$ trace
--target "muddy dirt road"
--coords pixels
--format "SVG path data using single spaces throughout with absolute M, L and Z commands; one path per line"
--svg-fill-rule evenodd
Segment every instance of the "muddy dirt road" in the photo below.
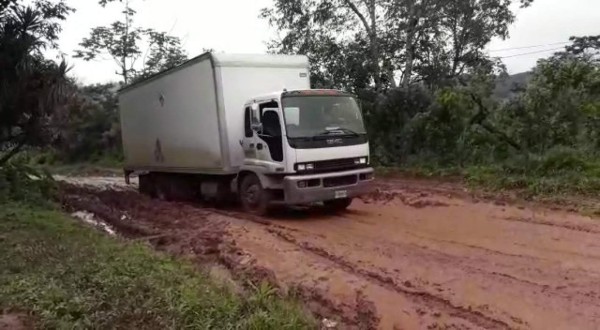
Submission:
M 268 280 L 282 289 L 298 295 L 317 316 L 337 320 L 341 329 L 600 329 L 600 220 L 570 213 L 537 207 L 509 205 L 505 202 L 476 200 L 456 187 L 401 180 L 382 182 L 378 192 L 353 204 L 348 212 L 334 216 L 319 209 L 282 211 L 269 218 L 251 218 L 233 209 L 217 210 L 196 205 L 155 201 L 140 195 L 130 188 L 123 188 L 118 179 L 86 179 L 83 183 L 91 186 L 64 185 L 62 202 L 73 210 L 86 210 L 105 220 L 126 237 L 146 240 L 158 249 L 188 257 L 199 263 L 219 263 L 225 265 L 237 279 Z

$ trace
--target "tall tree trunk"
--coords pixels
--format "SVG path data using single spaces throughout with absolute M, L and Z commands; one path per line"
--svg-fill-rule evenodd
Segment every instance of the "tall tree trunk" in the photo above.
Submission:
M 127 61 L 126 50 L 128 46 L 129 40 L 130 9 L 129 4 L 129 0 L 125 0 L 125 33 L 123 43 L 123 54 L 122 61 L 122 73 L 125 85 L 127 85 L 129 80 L 129 71 L 127 67 Z
M 369 13 L 371 21 L 371 27 L 370 42 L 371 46 L 372 66 L 373 73 L 375 86 L 377 92 L 380 92 L 382 89 L 380 63 L 380 59 L 379 42 L 377 33 L 376 12 L 376 7 L 375 0 L 370 0 L 369 5 Z
M 367 19 L 354 3 L 350 0 L 344 0 L 347 6 L 352 10 L 362 23 L 368 36 L 371 56 L 371 68 L 376 91 L 380 92 L 382 88 L 381 78 L 380 59 L 379 42 L 377 33 L 376 10 L 376 5 L 375 0 L 369 0 L 365 1 L 368 7 L 368 11 L 370 22 Z
M 419 17 L 416 16 L 415 4 L 415 0 L 409 0 L 408 3 L 408 22 L 406 34 L 406 43 L 405 47 L 406 59 L 406 66 L 404 71 L 403 78 L 401 85 L 405 88 L 409 86 L 413 70 L 414 60 L 414 39 L 416 32 L 416 27 L 419 21 Z

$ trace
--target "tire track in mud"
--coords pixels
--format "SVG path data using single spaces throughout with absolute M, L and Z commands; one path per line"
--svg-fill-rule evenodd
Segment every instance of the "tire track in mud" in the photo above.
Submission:
M 225 266 L 242 286 L 245 280 L 264 281 L 299 298 L 315 316 L 338 321 L 339 329 L 392 329 L 396 325 L 406 328 L 450 329 L 455 328 L 517 329 L 559 327 L 593 329 L 600 324 L 600 292 L 597 288 L 600 283 L 600 245 L 595 243 L 600 226 L 579 216 L 560 211 L 529 208 L 457 198 L 450 192 L 413 188 L 392 187 L 361 203 L 342 216 L 312 210 L 292 211 L 265 218 L 249 215 L 235 209 L 215 209 L 209 205 L 185 203 L 170 203 L 151 200 L 131 190 L 100 193 L 86 188 L 80 193 L 89 195 L 90 210 L 116 224 L 126 237 L 146 241 L 158 249 L 177 255 L 191 256 L 194 261 L 202 265 L 206 256 Z M 71 195 L 74 206 L 87 206 L 75 190 Z M 144 219 L 122 221 L 122 214 L 139 215 Z M 583 258 L 581 253 L 588 253 L 597 260 Z
M 539 219 L 535 219 L 532 217 L 528 218 L 508 217 L 500 218 L 500 220 L 524 223 L 535 225 L 539 225 L 565 229 L 580 232 L 591 233 L 596 234 L 600 234 L 600 229 L 590 228 L 591 226 L 580 225 L 572 224 L 561 224 L 549 221 Z M 594 227 L 598 227 L 597 225 Z
M 452 304 L 449 300 L 427 292 L 412 290 L 406 287 L 411 285 L 409 281 L 403 286 L 396 283 L 393 278 L 376 272 L 358 268 L 348 261 L 338 256 L 333 255 L 325 250 L 306 242 L 298 242 L 294 237 L 284 232 L 300 232 L 302 231 L 277 224 L 270 220 L 240 212 L 211 208 L 202 206 L 200 210 L 204 215 L 213 213 L 236 219 L 243 219 L 251 221 L 265 227 L 267 232 L 308 252 L 332 262 L 345 272 L 355 275 L 371 283 L 395 292 L 408 298 L 417 304 L 425 306 L 429 309 L 444 312 L 448 315 L 468 321 L 472 324 L 488 329 L 508 329 L 512 328 L 506 322 L 490 317 L 479 311 Z M 314 302 L 319 302 L 316 314 L 322 317 L 332 315 L 338 315 L 343 323 L 349 326 L 354 326 L 360 329 L 377 329 L 378 319 L 377 312 L 374 304 L 358 291 L 356 301 L 357 308 L 355 317 L 350 317 L 326 297 L 326 293 L 316 291 L 309 287 L 298 285 L 297 290 L 307 303 Z M 240 271 L 251 278 L 265 280 L 273 285 L 278 285 L 271 270 L 259 268 L 245 267 L 239 267 L 240 262 L 234 257 L 239 251 L 231 251 L 219 256 L 220 261 L 229 269 L 236 271 Z M 166 243 L 158 241 L 158 246 Z M 329 311 L 323 314 L 323 310 Z M 365 311 L 364 306 L 368 306 Z M 417 207 L 421 204 L 412 207 Z
M 417 304 L 425 306 L 431 310 L 435 310 L 434 314 L 438 314 L 442 311 L 453 317 L 460 318 L 480 327 L 487 329 L 511 329 L 511 326 L 504 322 L 493 318 L 486 315 L 481 312 L 459 306 L 455 306 L 447 299 L 422 291 L 411 290 L 399 285 L 389 276 L 382 275 L 376 272 L 358 268 L 350 262 L 338 256 L 332 254 L 323 249 L 306 242 L 300 242 L 294 237 L 285 232 L 291 232 L 302 233 L 297 229 L 288 227 L 277 224 L 270 220 L 240 212 L 215 209 L 211 209 L 211 212 L 217 213 L 225 216 L 240 219 L 245 219 L 266 226 L 266 231 L 271 234 L 279 238 L 300 248 L 308 253 L 315 255 L 331 262 L 343 271 L 363 279 L 370 283 L 384 288 L 405 296 Z M 373 303 L 364 298 L 362 299 L 372 308 L 363 319 L 372 319 L 376 318 L 377 310 Z M 367 322 L 373 326 L 359 328 L 362 329 L 373 329 L 377 328 L 377 324 L 372 322 Z M 324 299 L 328 305 L 332 303 L 320 293 L 318 299 Z M 410 281 L 405 281 L 406 286 L 412 286 Z M 524 323 L 517 319 L 517 323 Z M 359 312 L 362 309 L 357 308 Z
M 378 328 L 379 320 L 374 304 L 360 290 L 355 292 L 353 304 L 335 302 L 323 291 L 308 285 L 284 283 L 279 283 L 273 270 L 257 265 L 255 257 L 245 251 L 227 231 L 227 221 L 211 221 L 207 218 L 214 214 L 225 216 L 230 221 L 237 219 L 249 220 L 264 229 L 275 225 L 269 220 L 233 211 L 229 211 L 185 203 L 176 209 L 179 216 L 187 217 L 192 216 L 207 222 L 175 229 L 173 224 L 161 220 L 173 210 L 174 204 L 159 201 L 153 202 L 153 208 L 141 207 L 146 202 L 144 197 L 134 192 L 126 191 L 104 191 L 93 186 L 84 187 L 68 184 L 63 184 L 60 202 L 67 210 L 82 210 L 90 212 L 117 230 L 119 234 L 134 241 L 145 241 L 158 250 L 178 256 L 192 257 L 193 261 L 200 265 L 207 264 L 217 261 L 228 269 L 232 278 L 248 289 L 248 281 L 257 284 L 265 281 L 282 292 L 283 287 L 288 287 L 287 292 L 300 299 L 317 318 L 337 319 L 342 329 L 372 330 Z M 180 220 L 176 215 L 169 220 L 176 222 Z M 134 216 L 129 218 L 128 213 Z
M 404 286 L 398 285 L 391 276 L 386 276 L 376 272 L 358 268 L 355 265 L 341 257 L 333 255 L 321 248 L 306 242 L 300 242 L 292 236 L 280 229 L 270 228 L 267 231 L 301 248 L 306 251 L 314 254 L 331 261 L 347 272 L 357 275 L 370 282 L 396 292 L 409 298 L 416 303 L 424 305 L 436 311 L 444 311 L 449 315 L 463 319 L 486 329 L 513 329 L 510 325 L 505 322 L 486 315 L 469 307 L 467 308 L 455 305 L 447 299 L 432 294 L 424 291 L 411 290 L 406 287 L 412 286 L 409 281 L 406 281 Z

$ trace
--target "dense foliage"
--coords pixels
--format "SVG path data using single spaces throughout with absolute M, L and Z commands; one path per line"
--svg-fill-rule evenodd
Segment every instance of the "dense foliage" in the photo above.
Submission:
M 574 37 L 564 51 L 540 61 L 530 74 L 526 83 L 499 98 L 494 92 L 507 76 L 500 60 L 486 56 L 484 50 L 493 37 L 508 37 L 508 27 L 514 20 L 512 1 L 486 0 L 471 1 L 417 0 L 392 1 L 314 0 L 283 1 L 263 10 L 262 16 L 279 30 L 279 36 L 270 44 L 272 52 L 307 54 L 311 60 L 312 85 L 316 87 L 339 88 L 354 92 L 361 99 L 370 136 L 374 162 L 383 166 L 437 169 L 452 168 L 454 173 L 472 173 L 477 181 L 489 180 L 490 175 L 498 177 L 519 176 L 518 182 L 505 185 L 529 185 L 523 182 L 525 176 L 546 178 L 564 176 L 566 180 L 558 186 L 565 188 L 569 180 L 574 187 L 580 182 L 587 192 L 594 192 L 600 181 L 598 148 L 600 92 L 600 36 Z M 525 1 L 521 6 L 529 6 L 533 1 Z
M 498 100 L 493 98 L 491 86 L 471 76 L 467 85 L 456 85 L 433 90 L 417 85 L 404 89 L 394 89 L 385 94 L 374 104 L 369 104 L 366 108 L 368 122 L 378 160 L 387 165 L 425 162 L 438 164 L 443 166 L 473 164 L 491 164 L 514 157 L 534 154 L 541 155 L 557 148 L 574 150 L 591 157 L 597 154 L 600 129 L 598 125 L 600 100 L 600 64 L 594 56 L 587 54 L 581 56 L 566 52 L 541 61 L 533 71 L 529 84 L 512 99 Z
M 53 2 L 45 0 L 35 0 L 28 5 L 15 1 L 4 1 L 0 6 L 0 167 L 25 146 L 37 146 L 47 144 L 55 132 L 54 115 L 62 109 L 70 93 L 66 76 L 67 66 L 65 62 L 57 63 L 44 57 L 43 51 L 49 48 L 55 48 L 60 30 L 60 21 L 65 19 L 71 10 L 63 1 Z
M 173 67 L 187 60 L 179 39 L 164 32 L 134 25 L 135 12 L 127 1 L 113 4 L 123 7 L 123 17 L 109 26 L 93 28 L 89 37 L 84 39 L 75 55 L 89 61 L 105 54 L 114 58 L 118 66 L 117 74 L 121 76 L 123 82 L 85 86 L 79 85 L 67 77 L 68 67 L 64 61 L 58 63 L 45 56 L 47 49 L 58 50 L 57 42 L 61 29 L 60 22 L 66 19 L 73 10 L 62 0 L 37 0 L 28 2 L 23 0 L 5 0 L 0 3 L 0 166 L 24 149 L 43 151 L 44 157 L 36 157 L 40 163 L 95 161 L 109 159 L 112 164 L 122 158 L 116 91 L 125 84 Z M 99 5 L 106 6 L 108 2 L 101 1 Z
M 107 160 L 117 161 L 122 158 L 122 149 L 117 96 L 118 84 L 108 83 L 79 87 L 76 95 L 70 99 L 67 107 L 69 119 L 63 126 L 60 132 L 54 141 L 55 156 L 59 161 L 70 163 L 75 162 Z

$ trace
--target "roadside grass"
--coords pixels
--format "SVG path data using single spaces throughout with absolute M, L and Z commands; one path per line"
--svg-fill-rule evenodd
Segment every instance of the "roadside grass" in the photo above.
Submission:
M 600 159 L 570 150 L 562 149 L 557 149 L 542 156 L 529 155 L 515 158 L 495 164 L 471 165 L 461 167 L 424 164 L 403 167 L 385 168 L 377 168 L 377 174 L 382 177 L 398 176 L 407 177 L 437 179 L 462 182 L 469 187 L 495 192 L 504 191 L 514 193 L 520 198 L 542 200 L 574 199 L 574 197 L 597 198 L 600 192 Z
M 61 328 L 188 329 L 297 329 L 316 328 L 316 322 L 304 312 L 300 304 L 291 299 L 278 297 L 275 291 L 260 285 L 249 293 L 238 295 L 229 288 L 216 282 L 206 274 L 200 272 L 191 265 L 156 252 L 139 243 L 128 243 L 102 234 L 82 225 L 59 211 L 11 201 L 0 202 L 0 299 L 0 309 L 27 311 L 38 328 Z
M 27 150 L 16 156 L 12 161 L 14 163 L 25 165 L 41 170 L 43 170 L 55 175 L 82 176 L 119 176 L 123 174 L 123 160 L 121 155 L 108 155 L 96 154 L 89 157 L 84 160 L 74 161 L 61 158 L 56 151 L 48 150 Z

